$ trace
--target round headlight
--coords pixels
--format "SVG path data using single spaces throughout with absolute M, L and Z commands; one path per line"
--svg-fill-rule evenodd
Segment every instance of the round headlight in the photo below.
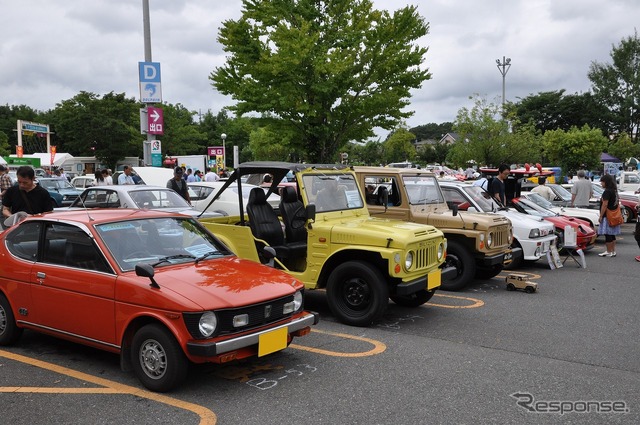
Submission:
M 513 240 L 513 228 L 510 228 L 509 231 L 509 236 L 508 234 L 509 241 L 508 239 L 509 244 L 511 244 Z
M 491 248 L 492 246 L 492 233 L 489 233 L 487 238 L 486 243 L 487 248 Z
M 203 337 L 208 337 L 212 335 L 215 331 L 217 326 L 217 318 L 214 312 L 206 312 L 200 317 L 199 324 L 199 331 Z
M 405 269 L 409 270 L 412 267 L 414 259 L 414 255 L 413 251 L 408 251 L 405 258 Z
M 442 243 L 438 245 L 438 247 L 437 256 L 439 261 L 443 259 L 445 251 L 445 245 Z
M 301 291 L 296 291 L 294 295 L 294 311 L 297 311 L 302 308 L 303 302 L 303 296 Z

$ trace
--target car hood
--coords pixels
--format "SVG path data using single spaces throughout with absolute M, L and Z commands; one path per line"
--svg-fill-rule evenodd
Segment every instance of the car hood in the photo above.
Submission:
M 357 245 L 361 241 L 368 245 L 373 244 L 374 238 L 378 240 L 380 246 L 388 246 L 394 248 L 394 236 L 399 240 L 407 241 L 408 240 L 416 241 L 428 239 L 439 236 L 443 238 L 443 233 L 434 226 L 409 222 L 405 222 L 400 220 L 386 219 L 375 217 L 365 217 L 367 218 L 347 219 L 333 225 L 331 229 L 332 235 L 332 243 Z M 319 220 L 315 222 L 318 226 L 323 221 Z
M 210 309 L 233 308 L 268 301 L 293 294 L 298 289 L 302 289 L 302 284 L 294 278 L 282 272 L 252 261 L 240 259 L 234 256 L 230 256 L 220 259 L 211 259 L 202 261 L 196 265 L 191 261 L 182 265 L 162 266 L 156 267 L 154 279 L 160 287 L 160 291 L 170 291 L 181 297 L 189 300 L 194 304 L 205 310 Z

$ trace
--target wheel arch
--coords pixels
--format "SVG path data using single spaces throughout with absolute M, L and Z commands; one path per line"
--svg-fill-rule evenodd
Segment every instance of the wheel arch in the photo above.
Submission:
M 380 271 L 382 275 L 386 277 L 388 285 L 390 279 L 388 275 L 388 260 L 384 259 L 378 252 L 353 249 L 348 249 L 334 253 L 324 264 L 318 279 L 318 288 L 326 288 L 328 279 L 332 271 L 339 265 L 348 261 L 360 261 L 367 262 Z
M 122 335 L 121 342 L 120 358 L 121 368 L 124 371 L 129 372 L 133 370 L 131 362 L 131 351 L 133 338 L 137 331 L 148 324 L 158 324 L 166 328 L 174 337 L 178 343 L 182 348 L 183 344 L 178 337 L 175 328 L 157 317 L 146 315 L 142 316 L 139 316 L 130 321 L 127 325 Z

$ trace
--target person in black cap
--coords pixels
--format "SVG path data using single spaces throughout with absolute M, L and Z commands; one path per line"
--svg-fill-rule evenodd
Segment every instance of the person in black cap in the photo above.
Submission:
M 187 183 L 183 178 L 183 169 L 177 165 L 174 170 L 174 177 L 167 182 L 167 188 L 171 189 L 175 191 L 179 194 L 190 204 L 190 199 L 188 191 L 188 187 Z

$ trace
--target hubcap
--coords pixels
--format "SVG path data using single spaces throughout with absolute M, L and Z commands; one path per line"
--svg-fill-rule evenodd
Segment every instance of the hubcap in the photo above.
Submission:
M 5 310 L 1 307 L 0 308 L 0 334 L 4 333 L 5 330 L 7 326 L 7 319 Z
M 166 354 L 162 346 L 157 341 L 151 340 L 147 340 L 142 346 L 140 350 L 140 363 L 145 374 L 151 378 L 157 379 L 163 376 L 166 371 L 167 365 L 167 361 Z
M 363 281 L 359 279 L 351 279 L 345 283 L 345 289 L 344 293 L 347 304 L 351 307 L 356 308 L 366 306 L 369 300 L 370 294 L 370 290 L 367 284 Z

